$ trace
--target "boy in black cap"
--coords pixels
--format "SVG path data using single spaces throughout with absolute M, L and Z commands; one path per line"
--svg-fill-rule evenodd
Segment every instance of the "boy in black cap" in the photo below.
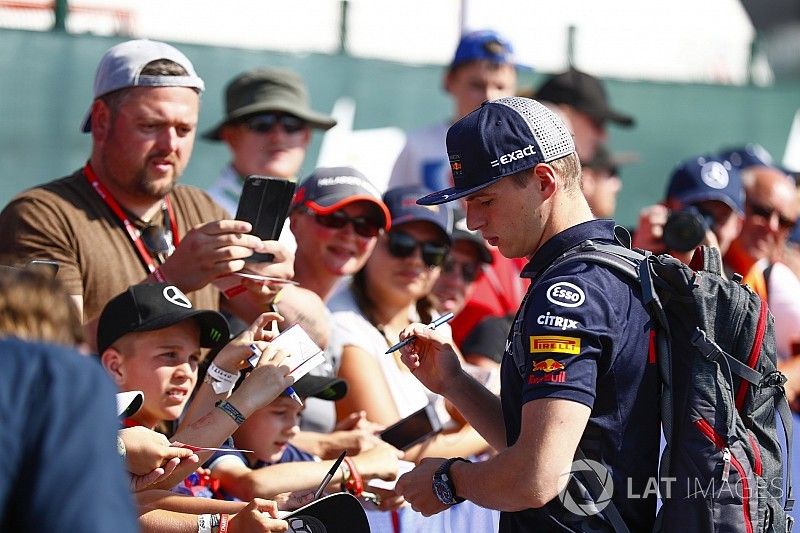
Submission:
M 299 417 L 303 407 L 287 396 L 280 396 L 267 405 L 253 413 L 232 436 L 236 448 L 253 450 L 247 454 L 232 450 L 215 453 L 208 465 L 212 475 L 220 481 L 223 494 L 246 500 L 256 497 L 273 498 L 279 494 L 316 488 L 334 463 L 334 460 L 322 461 L 317 457 L 293 445 L 292 441 L 298 432 Z M 402 456 L 402 452 L 383 442 L 375 447 L 352 457 L 343 462 L 331 481 L 331 486 L 339 490 L 339 486 L 359 476 L 365 480 L 374 478 L 391 479 L 396 478 L 398 466 L 397 459 Z M 347 391 L 347 384 L 343 379 L 307 374 L 292 386 L 303 400 L 310 397 L 328 401 L 335 401 L 344 397 Z
M 258 366 L 250 373 L 235 393 L 229 393 L 238 375 L 238 368 L 229 362 L 246 359 L 248 342 L 260 342 L 264 337 L 255 338 L 254 332 L 261 329 L 275 314 L 264 314 L 241 337 L 229 343 L 228 325 L 223 316 L 214 311 L 194 309 L 186 296 L 174 286 L 161 283 L 134 285 L 108 302 L 100 317 L 97 341 L 102 365 L 122 391 L 139 390 L 145 394 L 141 408 L 126 421 L 126 426 L 139 425 L 154 429 L 159 422 L 177 420 L 182 414 L 197 384 L 198 367 L 202 359 L 201 348 L 223 349 L 209 368 L 207 384 L 194 399 L 195 404 L 208 407 L 216 400 L 216 407 L 189 418 L 173 436 L 174 440 L 198 446 L 218 447 L 251 413 L 274 399 L 292 383 L 288 367 L 278 366 L 284 357 L 283 352 L 268 349 L 265 343 L 259 344 L 265 351 Z M 171 486 L 194 467 L 182 464 L 162 485 Z M 201 460 L 209 456 L 199 453 Z M 225 382 L 226 375 L 232 379 Z

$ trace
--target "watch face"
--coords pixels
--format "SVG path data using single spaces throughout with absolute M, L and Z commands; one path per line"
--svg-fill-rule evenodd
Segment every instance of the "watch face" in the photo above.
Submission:
M 452 505 L 454 501 L 453 495 L 446 482 L 438 479 L 433 482 L 433 489 L 435 494 L 440 501 L 445 504 Z

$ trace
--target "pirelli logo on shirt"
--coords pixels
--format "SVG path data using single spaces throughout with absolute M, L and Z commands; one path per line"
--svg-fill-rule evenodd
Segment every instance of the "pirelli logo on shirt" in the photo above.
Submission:
M 581 339 L 579 338 L 560 336 L 544 335 L 546 336 L 530 336 L 530 353 L 561 353 L 575 355 L 580 354 Z

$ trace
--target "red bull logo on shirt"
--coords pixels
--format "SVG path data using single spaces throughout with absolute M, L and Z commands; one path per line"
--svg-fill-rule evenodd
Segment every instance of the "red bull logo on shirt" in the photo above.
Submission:
M 549 358 L 542 361 L 537 361 L 533 363 L 532 370 L 533 372 L 537 371 L 546 372 L 553 372 L 559 370 L 564 370 L 565 368 L 562 362 Z
M 576 355 L 580 354 L 581 338 L 557 336 L 547 335 L 545 336 L 530 336 L 530 353 L 562 353 Z
M 534 385 L 543 382 L 560 383 L 564 383 L 566 378 L 566 372 L 564 364 L 551 358 L 540 361 L 536 361 L 532 366 L 532 372 L 543 372 L 543 374 L 533 374 L 528 377 L 528 384 Z

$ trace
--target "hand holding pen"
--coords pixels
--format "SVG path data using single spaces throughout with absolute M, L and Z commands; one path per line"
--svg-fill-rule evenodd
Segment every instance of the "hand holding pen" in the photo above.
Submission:
M 453 319 L 454 315 L 452 312 L 447 312 L 437 318 L 431 323 L 426 326 L 431 329 L 435 329 L 439 326 Z M 413 335 L 406 338 L 392 346 L 384 353 L 388 354 L 398 350 L 407 345 L 417 337 Z

